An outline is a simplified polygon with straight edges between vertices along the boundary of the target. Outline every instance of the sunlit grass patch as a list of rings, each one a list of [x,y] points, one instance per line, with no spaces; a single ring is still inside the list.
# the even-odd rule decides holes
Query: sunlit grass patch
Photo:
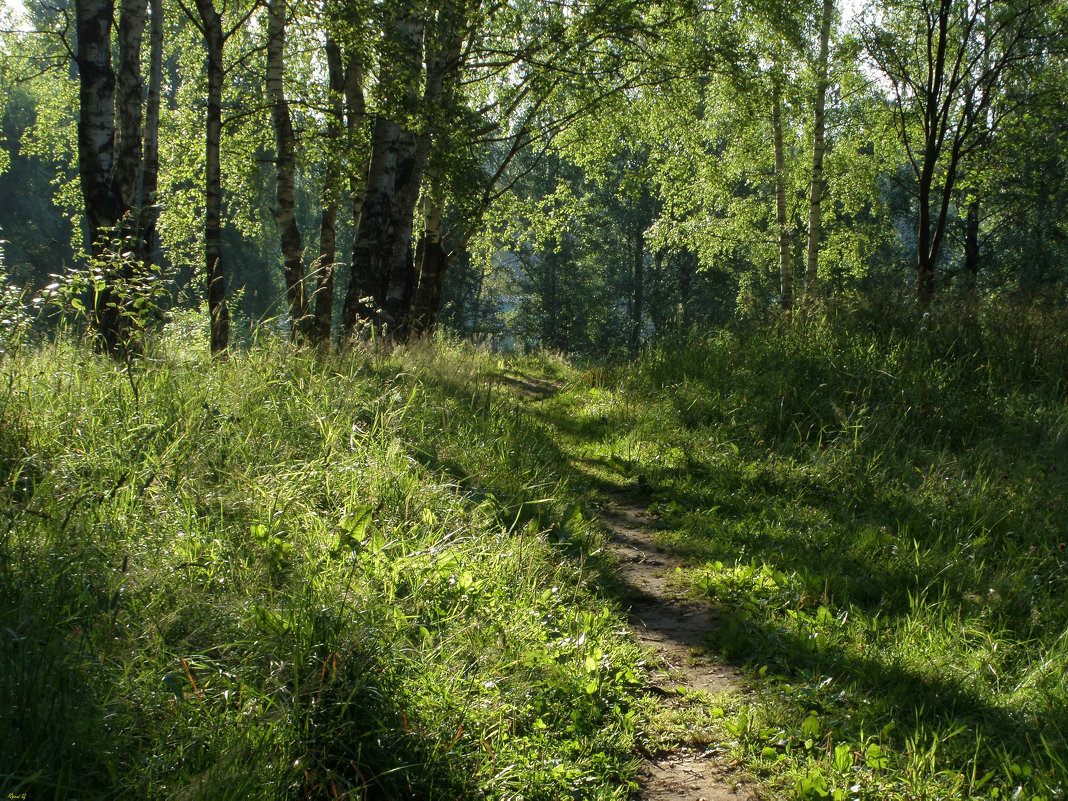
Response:
[[[588,474],[598,486],[624,480],[649,500],[663,540],[691,563],[681,580],[718,610],[722,620],[708,646],[753,673],[753,691],[725,734],[741,757],[781,794],[801,798],[1060,798],[1067,790],[1068,702],[1062,673],[1068,651],[1068,560],[1064,553],[1068,405],[1059,332],[1041,337],[1042,315],[1028,312],[1023,323],[985,307],[972,312],[934,311],[924,326],[874,317],[864,308],[804,322],[774,321],[762,327],[653,346],[643,360],[578,384],[555,402],[561,418],[612,418],[612,426],[559,426],[571,453],[597,468]]]
[[[617,610],[586,587],[587,559],[600,537],[581,516],[552,440],[497,380],[510,369],[553,378],[562,367],[530,359],[518,368],[458,345],[417,353],[370,351],[327,360],[274,343],[213,362],[183,349],[184,329],[170,332],[166,349],[121,367],[60,342],[6,364],[25,425],[7,443],[0,590],[0,790],[53,795],[230,798],[303,796],[605,798],[624,795],[632,774],[638,653],[625,639]]]

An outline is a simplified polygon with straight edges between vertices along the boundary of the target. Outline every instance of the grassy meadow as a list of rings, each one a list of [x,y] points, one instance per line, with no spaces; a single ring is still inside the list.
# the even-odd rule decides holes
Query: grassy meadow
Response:
[[[887,299],[808,319],[743,326],[709,337],[653,345],[637,363],[588,371],[540,412],[557,429],[588,485],[642,494],[655,514],[663,540],[688,558],[678,583],[714,604],[722,622],[709,645],[750,674],[752,691],[740,699],[724,699],[689,722],[689,738],[704,718],[707,743],[731,742],[734,755],[765,781],[771,798],[852,799],[1064,798],[1068,790],[1068,323],[1065,311],[987,303],[970,308],[934,308],[925,316],[908,304]]]
[[[55,798],[627,798],[640,756],[683,743],[706,746],[739,761],[773,799],[1062,799],[1068,790],[1068,321],[1063,311],[995,304],[932,309],[929,318],[889,299],[797,319],[741,324],[699,337],[654,343],[628,364],[580,367],[549,355],[505,357],[450,343],[322,358],[267,340],[215,363],[198,354],[200,330],[173,322],[141,359],[119,366],[67,342],[23,347],[4,356],[0,412],[0,793]],[[596,511],[607,492],[648,503],[662,540],[686,557],[678,587],[713,604],[720,621],[709,648],[748,674],[747,692],[712,699],[697,693],[670,712],[646,687],[645,659],[628,637]]]
[[[224,362],[188,357],[189,331],[172,330],[153,354],[125,368],[65,343],[27,350],[6,360],[2,435],[3,519],[0,552],[0,794],[41,798],[624,798],[633,772],[640,654],[624,635],[618,609],[588,585],[586,560],[600,537],[576,510],[563,457],[544,428],[520,413],[518,400],[485,373],[489,360],[462,347],[320,360],[279,343],[255,347]],[[562,369],[545,360],[516,364],[527,376]]]

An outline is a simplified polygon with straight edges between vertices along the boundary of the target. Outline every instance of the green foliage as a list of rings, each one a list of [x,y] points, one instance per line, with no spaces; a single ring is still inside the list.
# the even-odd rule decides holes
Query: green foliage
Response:
[[[26,291],[8,282],[8,277],[4,270],[2,243],[0,240],[0,359],[10,356],[16,352],[29,334],[32,320],[31,307],[26,301]]]
[[[15,240],[6,244],[9,269],[21,284],[34,279],[39,286],[47,282],[42,279],[73,260],[71,214],[74,209],[63,208],[59,199],[72,189],[77,193],[77,187],[71,183],[73,176],[64,160],[70,142],[60,140],[65,127],[50,116],[59,98],[46,96],[40,89],[22,84],[15,87],[5,99],[2,118],[2,161],[8,161],[6,168],[0,171],[0,227],[6,232],[14,232]],[[38,132],[52,125],[47,149],[37,147]]]
[[[1068,698],[1061,675],[1068,664],[1065,523],[1068,348],[1061,308],[1017,305],[993,296],[968,307],[935,306],[925,318],[911,303],[876,298],[834,312],[735,327],[714,337],[664,343],[624,369],[592,371],[544,409],[592,484],[630,485],[649,495],[664,541],[691,561],[679,578],[692,592],[712,602],[722,620],[709,641],[715,652],[751,672],[752,692],[718,721],[719,733],[777,797],[855,799],[1061,797],[1068,782],[1065,766]]]
[[[209,361],[195,332],[204,321],[177,315],[142,358],[122,367],[61,342],[6,362],[0,543],[0,792],[91,798],[115,796],[225,798],[294,796],[620,798],[632,774],[638,652],[622,638],[619,614],[587,586],[585,561],[599,539],[577,508],[546,430],[520,413],[508,383],[513,367],[459,347],[321,360],[271,340],[222,364]],[[552,379],[559,365],[528,361],[522,374]]]
[[[131,240],[123,238],[121,228],[114,231],[111,240],[102,242],[98,253],[80,255],[85,266],[52,276],[53,281],[32,302],[40,314],[55,311],[87,324],[100,340],[117,335],[120,341],[112,343],[118,353],[133,353],[141,350],[149,330],[159,322],[172,293],[172,283],[160,268],[142,263],[133,250]],[[105,330],[109,325],[115,330]]]

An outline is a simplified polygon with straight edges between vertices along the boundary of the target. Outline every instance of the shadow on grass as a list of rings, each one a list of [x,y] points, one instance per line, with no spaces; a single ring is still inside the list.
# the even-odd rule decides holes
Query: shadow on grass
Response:
[[[181,620],[137,620],[120,591],[109,591],[120,556],[98,543],[86,540],[58,544],[12,561],[5,552],[0,570],[0,797],[108,799],[144,796],[215,800],[260,797],[365,797],[396,798],[475,797],[469,771],[428,733],[405,701],[394,657],[375,644],[375,631],[361,631],[309,609],[308,628],[295,625],[273,633],[255,627],[256,639],[197,618],[204,610],[224,621],[230,616],[206,599],[201,610],[182,609]],[[185,632],[178,642],[160,628],[177,623]],[[166,595],[176,588],[157,585],[152,591]],[[298,647],[294,641],[304,636],[313,641]],[[48,540],[39,523],[36,536]],[[203,640],[230,643],[214,647]]]
[[[782,684],[788,701],[800,709],[821,714],[840,708],[850,719],[848,727],[856,737],[858,729],[873,734],[892,722],[895,728],[892,739],[900,746],[936,732],[961,730],[971,735],[964,747],[974,749],[976,735],[987,746],[1001,746],[1020,756],[1030,754],[1042,733],[1056,743],[1068,728],[1068,712],[1050,709],[1038,716],[1040,726],[993,704],[963,676],[958,681],[947,677],[946,672],[960,672],[955,665],[939,665],[939,672],[915,669],[902,657],[861,656],[818,635],[804,636],[787,630],[764,617],[730,605],[713,602],[723,621],[711,634],[708,642],[731,662],[755,672],[756,680],[769,691]]]
[[[815,476],[787,480],[771,471],[744,471],[740,459],[722,465],[696,464],[684,469],[629,463],[590,455],[610,431],[608,420],[579,420],[551,406],[538,405],[536,418],[575,444],[570,469],[573,482],[599,494],[622,495],[632,504],[655,503],[664,510],[660,523],[675,554],[686,561],[761,564],[788,576],[798,576],[812,609],[821,603],[871,613],[885,629],[903,625],[916,600],[930,591],[951,614],[974,587],[967,567],[950,568],[960,558],[960,542],[948,541],[941,508],[900,495],[889,496],[870,481],[845,498],[832,482]],[[894,722],[892,741],[903,748],[957,731],[955,748],[963,760],[977,758],[992,770],[1000,766],[987,747],[1000,747],[1028,762],[1042,736],[1061,748],[1068,728],[1068,711],[1052,706],[1043,710],[1012,711],[983,695],[983,682],[969,680],[962,665],[918,665],[915,656],[875,645],[868,653],[836,643],[833,637],[814,631],[799,635],[758,604],[718,599],[708,643],[733,664],[752,670],[757,687],[800,708],[820,712],[840,708],[854,738],[859,729],[871,734]],[[959,453],[971,432],[953,431],[945,440]],[[814,509],[825,530],[795,516],[806,507]],[[915,442],[903,442],[885,458],[900,459],[913,450]],[[792,458],[797,448],[773,444],[769,451],[779,458]],[[991,411],[983,426],[1007,425],[1012,421]],[[917,550],[915,561],[901,556],[897,549]],[[786,514],[779,497],[794,503]],[[937,650],[931,659],[953,659]],[[1023,433],[1028,442],[1039,434],[1029,430]],[[976,739],[985,744],[982,753],[976,752]],[[631,588],[618,589],[624,600]],[[688,634],[678,642],[691,644]]]
[[[432,472],[448,477],[476,501],[492,501],[498,524],[507,529],[522,527],[532,520],[543,530],[555,523],[553,502],[566,507],[566,499],[545,496],[548,486],[567,476],[567,457],[545,427],[532,420],[517,407],[502,409],[498,384],[504,383],[530,403],[549,396],[548,384],[521,381],[499,376],[490,376],[479,382],[423,376],[424,387],[434,394],[423,399],[430,404],[442,401],[454,404],[458,413],[445,412],[439,422],[436,412],[425,413],[422,419],[435,418],[435,425],[420,424],[418,430],[413,425],[407,436],[408,441],[419,443],[417,447],[409,446],[411,455]],[[457,430],[446,430],[459,425],[466,426],[464,448],[457,447]]]

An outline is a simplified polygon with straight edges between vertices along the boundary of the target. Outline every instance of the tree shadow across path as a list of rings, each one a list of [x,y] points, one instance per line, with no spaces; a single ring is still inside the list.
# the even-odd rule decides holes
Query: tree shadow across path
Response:
[[[710,691],[728,690],[747,676],[767,716],[815,715],[834,730],[834,737],[859,741],[874,734],[889,748],[914,755],[939,747],[939,769],[973,764],[979,775],[1002,769],[1007,758],[1028,765],[1046,740],[1056,749],[1068,727],[1068,711],[1054,707],[1038,710],[1006,705],[986,691],[986,682],[969,680],[975,666],[952,663],[971,647],[934,649],[926,661],[909,640],[895,637],[899,627],[928,628],[915,611],[931,591],[930,609],[965,609],[972,589],[944,570],[956,543],[943,541],[929,523],[939,510],[915,504],[910,497],[872,494],[854,502],[817,476],[781,486],[777,475],[741,467],[741,461],[694,465],[693,475],[677,467],[608,458],[612,419],[570,414],[568,406],[549,403],[530,411],[567,442],[573,479],[603,501],[603,520],[614,537],[613,549],[621,563],[616,593],[628,608],[639,639],[681,661],[717,663],[725,680]],[[773,571],[798,585],[801,623],[787,621],[782,603],[710,586],[703,594],[711,603],[689,599],[668,579],[678,565],[717,564],[729,575],[733,565]],[[835,627],[846,623],[836,613],[855,613],[871,620],[878,631],[858,647],[857,640],[836,636]],[[807,541],[812,520],[798,518],[791,508],[816,510],[837,535],[829,548]],[[871,558],[873,548],[896,549],[905,534],[905,543],[924,555],[911,569],[903,559]],[[938,633],[951,639],[971,637],[948,620]],[[646,567],[664,578],[655,590],[649,587]],[[778,497],[799,499],[797,506],[775,505]],[[760,752],[758,732],[742,732]]]

